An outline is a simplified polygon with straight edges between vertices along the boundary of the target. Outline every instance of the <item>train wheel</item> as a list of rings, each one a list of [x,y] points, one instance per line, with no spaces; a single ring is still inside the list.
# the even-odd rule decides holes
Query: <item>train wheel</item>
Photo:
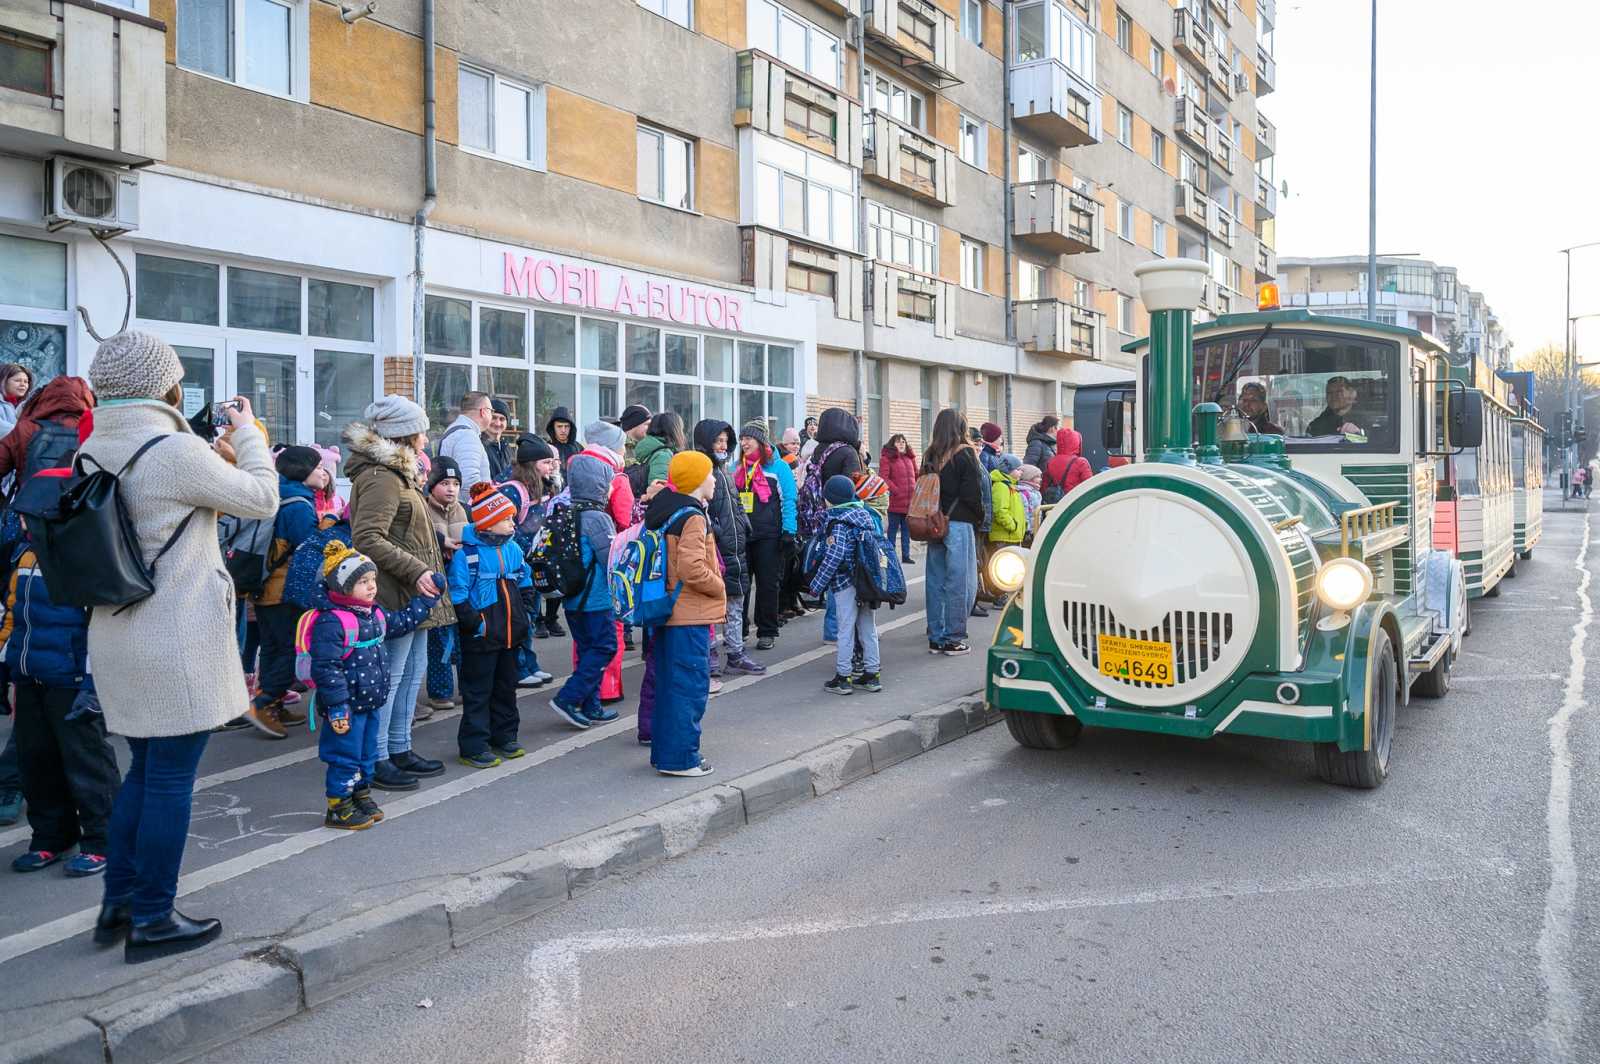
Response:
[[[1017,743],[1027,748],[1056,750],[1069,748],[1076,745],[1082,730],[1082,722],[1075,717],[1021,711],[1003,710],[1008,730]]]
[[[1484,591],[1483,597],[1488,598],[1498,598],[1501,593],[1501,581],[1496,581],[1494,585]]]
[[[1327,783],[1361,789],[1374,789],[1382,785],[1387,775],[1398,699],[1396,663],[1391,642],[1386,636],[1380,641],[1378,652],[1369,664],[1368,687],[1371,693],[1371,741],[1368,749],[1345,752],[1339,749],[1336,743],[1317,743],[1314,750],[1317,773]]]
[[[1450,688],[1450,673],[1453,666],[1453,656],[1448,649],[1434,667],[1417,678],[1413,686],[1413,691],[1423,697],[1435,699],[1445,697]]]
[[[1521,552],[1519,557],[1523,560],[1531,560],[1533,553],[1533,549],[1531,548]]]
[[[1512,579],[1517,578],[1517,565],[1518,555],[1513,552],[1510,566],[1505,574],[1505,578]]]

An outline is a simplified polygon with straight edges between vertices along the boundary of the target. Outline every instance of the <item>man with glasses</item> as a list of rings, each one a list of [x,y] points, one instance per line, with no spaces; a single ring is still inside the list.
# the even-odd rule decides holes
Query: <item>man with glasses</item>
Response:
[[[1283,435],[1285,430],[1270,420],[1265,386],[1258,382],[1251,382],[1243,385],[1240,390],[1238,400],[1238,407],[1256,433]]]

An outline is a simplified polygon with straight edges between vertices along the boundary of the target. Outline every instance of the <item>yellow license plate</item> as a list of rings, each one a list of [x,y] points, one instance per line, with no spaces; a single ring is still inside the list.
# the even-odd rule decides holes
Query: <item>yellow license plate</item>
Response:
[[[1103,634],[1097,636],[1101,674],[1122,680],[1160,685],[1174,685],[1174,655],[1172,643],[1147,641]]]

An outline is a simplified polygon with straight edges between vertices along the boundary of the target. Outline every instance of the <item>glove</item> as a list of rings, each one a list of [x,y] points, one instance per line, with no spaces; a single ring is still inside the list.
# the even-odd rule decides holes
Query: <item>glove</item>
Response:
[[[92,715],[102,715],[102,710],[97,695],[93,690],[81,689],[77,694],[68,713],[63,719],[67,721],[72,721]]]
[[[434,584],[438,591],[438,597],[442,597],[446,593],[448,586],[444,577],[437,571],[432,574]]]
[[[796,538],[793,534],[783,533],[780,537],[780,544],[782,552],[786,559],[791,559],[795,557],[797,552],[797,543]]]
[[[486,625],[477,609],[464,602],[456,606],[456,613],[458,625],[463,633],[469,634],[474,637],[482,637]]]

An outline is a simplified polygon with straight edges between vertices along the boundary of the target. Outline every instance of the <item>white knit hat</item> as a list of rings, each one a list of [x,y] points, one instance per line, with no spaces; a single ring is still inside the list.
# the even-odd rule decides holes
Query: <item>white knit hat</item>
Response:
[[[139,330],[127,330],[107,338],[99,345],[88,371],[91,386],[100,400],[131,398],[162,399],[183,379],[183,367],[175,350],[156,335]]]
[[[374,432],[388,440],[405,439],[427,430],[429,426],[428,418],[423,408],[411,400],[398,395],[384,395],[366,407],[364,417]]]

